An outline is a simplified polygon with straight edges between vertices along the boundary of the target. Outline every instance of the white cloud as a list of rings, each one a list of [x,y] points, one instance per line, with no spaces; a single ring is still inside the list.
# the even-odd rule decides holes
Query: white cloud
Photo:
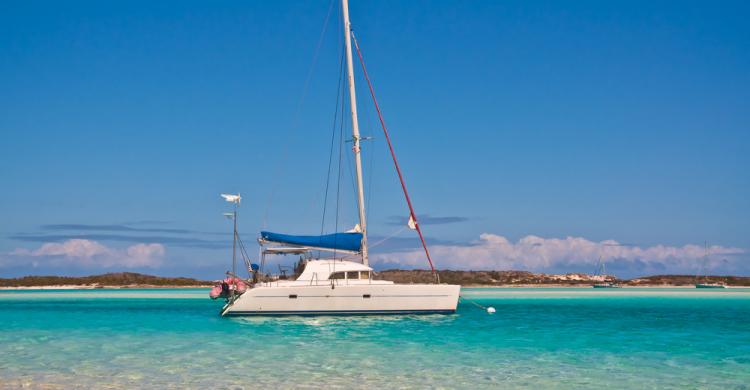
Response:
[[[612,239],[598,242],[579,237],[553,238],[544,238],[532,235],[522,238],[515,243],[500,235],[485,233],[480,235],[479,239],[467,246],[438,245],[430,247],[431,254],[438,267],[442,269],[503,270],[524,270],[539,271],[580,267],[593,268],[600,257],[610,263],[616,260],[623,268],[646,271],[661,270],[677,272],[694,271],[702,265],[705,252],[704,246],[691,244],[678,247],[674,246],[659,245],[644,247],[622,245]],[[424,268],[426,264],[424,253],[420,249],[396,253],[373,255],[374,263]],[[715,266],[724,261],[723,257],[747,253],[744,249],[731,247],[711,246],[709,249],[711,265]]]
[[[46,243],[37,249],[31,250],[23,248],[19,248],[8,254],[12,257],[4,262],[6,266],[24,260],[31,260],[31,264],[36,267],[41,266],[75,266],[100,268],[123,267],[127,268],[140,267],[155,267],[161,264],[166,252],[164,245],[155,243],[149,244],[136,244],[123,249],[111,248],[96,241],[83,239],[72,239],[59,243]]]

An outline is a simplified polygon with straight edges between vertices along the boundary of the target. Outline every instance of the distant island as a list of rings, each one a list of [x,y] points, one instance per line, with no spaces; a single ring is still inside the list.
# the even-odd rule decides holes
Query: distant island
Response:
[[[577,273],[561,274],[547,274],[522,271],[457,271],[446,270],[438,272],[441,283],[459,284],[463,286],[490,287],[556,286],[583,287],[604,281],[617,283],[623,286],[641,287],[654,286],[692,286],[698,281],[694,275],[659,275],[642,277],[631,279],[618,279],[612,276],[597,276]],[[17,278],[0,278],[0,288],[165,288],[210,287],[215,282],[182,277],[163,277],[127,272],[121,272],[79,277],[49,276],[28,276]],[[375,278],[389,280],[399,283],[429,283],[434,280],[429,270],[391,270],[375,272]],[[730,276],[700,276],[700,283],[722,283],[728,286],[750,286],[750,277]]]
[[[624,286],[693,286],[698,280],[695,275],[662,275],[648,276],[631,279],[619,279],[611,275],[599,276],[578,273],[556,274],[533,273],[526,271],[457,271],[445,270],[438,271],[441,283],[459,284],[463,286],[520,286],[586,286],[603,282],[614,282]],[[377,277],[399,283],[430,283],[433,279],[431,272],[427,270],[386,270],[377,273]],[[750,277],[730,276],[701,276],[699,279],[701,283],[723,283],[729,286],[750,286]]]
[[[110,287],[121,288],[173,288],[196,287],[211,287],[214,282],[182,277],[163,277],[127,272],[120,272],[89,276],[77,277],[55,276],[28,276],[17,278],[0,279],[0,288],[36,287],[63,288],[106,288]]]

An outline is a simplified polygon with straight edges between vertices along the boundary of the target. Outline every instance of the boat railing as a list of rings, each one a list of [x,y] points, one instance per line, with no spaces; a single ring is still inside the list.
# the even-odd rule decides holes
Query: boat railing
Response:
[[[328,286],[332,287],[346,285],[369,285],[373,284],[373,279],[358,279],[359,283],[354,283],[347,279],[320,279],[314,275],[312,279],[303,281],[304,283],[290,285],[296,287],[307,287]],[[257,285],[268,287],[281,287],[280,281],[289,282],[282,280],[276,280],[272,281],[259,282]]]

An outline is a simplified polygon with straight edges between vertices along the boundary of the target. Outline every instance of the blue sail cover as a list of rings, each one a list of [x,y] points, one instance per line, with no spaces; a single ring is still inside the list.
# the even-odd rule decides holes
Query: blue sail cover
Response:
[[[266,241],[299,246],[311,247],[320,249],[343,250],[343,251],[358,252],[361,250],[361,244],[363,236],[362,233],[355,232],[349,233],[339,233],[317,236],[300,236],[261,231],[261,238]]]

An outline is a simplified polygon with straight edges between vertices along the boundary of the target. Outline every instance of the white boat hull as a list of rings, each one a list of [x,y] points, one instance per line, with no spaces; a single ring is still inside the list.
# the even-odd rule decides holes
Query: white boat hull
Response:
[[[369,314],[413,314],[452,313],[456,311],[460,290],[460,285],[432,284],[361,284],[359,285],[336,285],[332,289],[331,285],[305,286],[261,286],[250,289],[222,308],[221,316],[283,315],[346,315]]]

